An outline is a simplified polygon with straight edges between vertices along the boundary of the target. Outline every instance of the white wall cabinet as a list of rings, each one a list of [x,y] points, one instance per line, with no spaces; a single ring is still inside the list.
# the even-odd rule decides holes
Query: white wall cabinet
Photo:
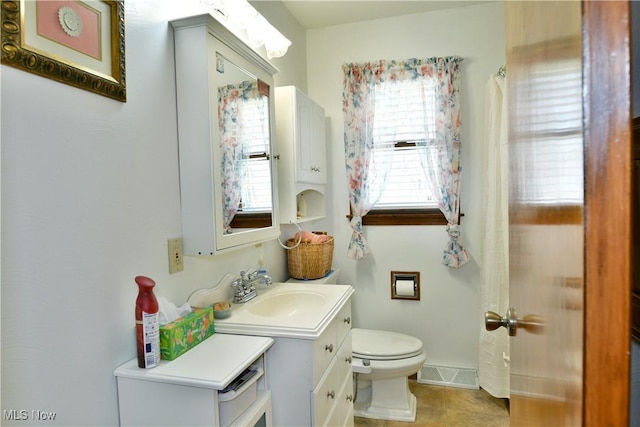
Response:
[[[313,340],[299,338],[275,337],[275,342],[267,354],[267,371],[269,375],[269,387],[273,394],[273,424],[279,426],[343,426],[350,427],[354,425],[353,404],[353,384],[351,364],[351,305],[349,299],[340,309],[317,339]]]
[[[264,352],[273,344],[272,338],[216,334],[173,361],[161,361],[160,365],[151,369],[138,368],[136,358],[117,368],[114,373],[117,379],[120,425],[163,426],[187,425],[192,426],[272,426],[271,393],[267,388],[266,369]],[[241,386],[235,390],[225,392],[225,388],[241,375],[248,367],[255,371],[254,376],[246,381],[237,380]]]
[[[287,223],[291,221],[302,222],[322,218],[326,215],[325,199],[327,176],[326,120],[323,108],[294,86],[285,86],[275,88],[276,129],[279,156],[278,169],[280,209],[281,223]]]
[[[277,188],[275,176],[275,165],[272,154],[275,143],[274,118],[274,75],[278,70],[234,35],[209,14],[170,21],[174,30],[181,199],[184,251],[185,255],[210,255],[277,238],[280,234],[277,205]],[[259,172],[250,160],[253,139],[249,138],[249,128],[259,134],[256,138],[262,142],[267,172],[263,171],[265,163],[260,163]],[[239,218],[243,215],[259,214],[264,217],[264,224],[236,226],[224,218]],[[255,194],[266,194],[266,201],[261,201],[254,210],[248,209],[245,213],[232,211],[253,198]],[[232,114],[252,103],[261,113],[259,119],[247,120],[246,116],[257,117],[253,115]],[[223,149],[223,141],[237,139],[242,147],[242,153],[229,153]],[[267,177],[256,183],[251,177],[257,173]],[[242,95],[233,97],[226,94],[233,91]],[[237,190],[243,195],[237,200]]]

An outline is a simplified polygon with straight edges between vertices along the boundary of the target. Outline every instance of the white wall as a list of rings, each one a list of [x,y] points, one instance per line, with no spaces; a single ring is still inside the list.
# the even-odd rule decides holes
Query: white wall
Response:
[[[293,85],[306,92],[307,88],[307,70],[306,59],[307,55],[306,36],[306,31],[295,19],[288,10],[284,7],[280,1],[270,1],[259,0],[255,1],[251,1],[253,7],[257,10],[275,27],[286,37],[293,42],[284,57],[271,59],[272,64],[279,69],[276,79],[276,86]]]
[[[195,288],[214,286],[228,271],[235,273],[257,263],[257,251],[253,247],[213,258],[185,258],[185,272],[168,275],[167,239],[181,235],[173,49],[172,32],[167,21],[199,11],[194,0],[133,0],[125,2],[127,100],[126,104],[2,65],[1,70],[2,217],[1,372],[1,410],[56,411],[55,421],[46,421],[45,425],[116,425],[118,421],[116,387],[112,369],[135,356],[134,307],[137,290],[133,278],[144,274],[156,280],[156,293],[180,305]],[[286,257],[276,242],[265,244],[265,256],[277,281],[286,278]],[[305,69],[306,55],[302,52],[278,60],[278,67],[290,70]],[[304,44],[304,31],[294,22],[285,28],[299,50]],[[306,77],[291,73],[276,77],[277,84],[306,84]],[[36,424],[32,420],[13,422],[22,425]],[[3,419],[1,425],[13,424]]]
[[[479,298],[480,226],[483,204],[480,196],[482,177],[481,152],[484,94],[484,86],[489,77],[505,62],[503,4],[497,2],[468,7],[338,26],[307,31],[309,95],[324,107],[331,124],[328,134],[333,179],[330,184],[332,225],[336,240],[334,265],[341,269],[341,282],[354,285],[356,289],[353,306],[355,326],[404,332],[419,337],[425,344],[428,363],[446,366],[478,367],[478,332],[480,327]],[[447,238],[444,226],[365,227],[365,235],[371,247],[371,255],[364,261],[354,261],[345,256],[351,229],[345,216],[348,212],[348,200],[344,164],[342,112],[341,108],[343,76],[341,66],[344,62],[360,62],[381,59],[399,59],[456,55],[463,56],[461,87],[463,122],[462,145],[462,162],[463,170],[461,204],[464,215],[461,221],[461,243],[467,247],[473,259],[458,271],[442,266],[441,259]],[[421,302],[390,300],[390,274],[392,270],[421,272]]]

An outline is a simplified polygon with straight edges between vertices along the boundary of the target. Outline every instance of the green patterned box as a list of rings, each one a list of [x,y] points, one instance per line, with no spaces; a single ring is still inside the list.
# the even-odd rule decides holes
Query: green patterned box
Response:
[[[160,339],[161,359],[168,360],[173,360],[214,334],[214,316],[213,307],[209,307],[205,309],[194,308],[192,313],[177,319],[160,327]]]

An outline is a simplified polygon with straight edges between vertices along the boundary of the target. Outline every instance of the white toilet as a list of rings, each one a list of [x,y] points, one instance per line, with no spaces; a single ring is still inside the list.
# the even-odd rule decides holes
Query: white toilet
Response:
[[[356,395],[354,407],[355,416],[379,419],[414,422],[416,418],[416,398],[410,391],[408,385],[408,377],[418,372],[426,360],[423,344],[419,339],[408,335],[386,331],[352,328],[352,370],[356,374],[355,381]],[[287,282],[322,284],[337,283],[339,271],[333,271],[323,278],[314,280],[301,280],[291,279]]]
[[[416,397],[410,392],[408,384],[408,377],[418,372],[426,360],[423,344],[419,339],[408,335],[393,332],[353,328],[352,333],[352,369],[356,375],[356,396],[354,408],[354,414],[361,417],[412,422],[416,420]]]

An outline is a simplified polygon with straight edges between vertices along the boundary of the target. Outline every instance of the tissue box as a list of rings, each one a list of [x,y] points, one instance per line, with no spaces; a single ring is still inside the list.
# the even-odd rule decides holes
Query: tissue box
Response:
[[[193,309],[193,312],[170,323],[160,326],[160,341],[161,359],[168,360],[173,360],[214,334],[214,316],[213,307],[209,307],[204,309],[197,308]]]

